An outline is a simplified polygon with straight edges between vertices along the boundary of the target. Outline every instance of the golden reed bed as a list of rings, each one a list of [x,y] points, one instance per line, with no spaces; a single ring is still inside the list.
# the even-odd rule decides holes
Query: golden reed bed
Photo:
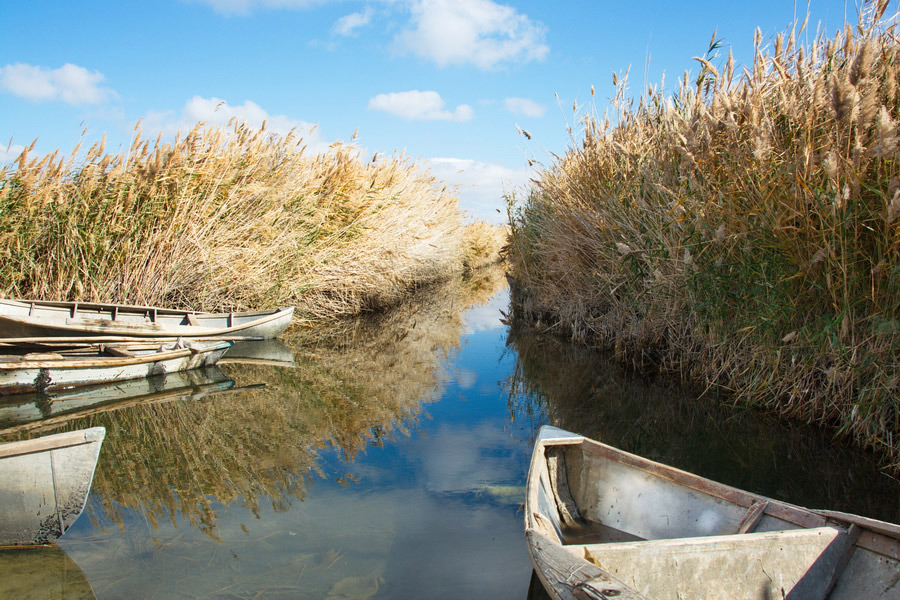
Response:
[[[900,469],[900,303],[900,136],[900,50],[894,16],[887,14],[887,1],[865,3],[860,23],[829,37],[805,31],[805,24],[777,37],[769,47],[756,35],[754,62],[740,72],[715,38],[699,61],[699,76],[685,77],[671,97],[654,86],[638,99],[629,99],[622,80],[609,119],[586,114],[568,152],[542,169],[526,198],[511,205],[511,262],[520,314],[616,351],[630,365],[663,370],[731,395],[735,400],[821,424],[863,446],[873,447],[896,469]]]

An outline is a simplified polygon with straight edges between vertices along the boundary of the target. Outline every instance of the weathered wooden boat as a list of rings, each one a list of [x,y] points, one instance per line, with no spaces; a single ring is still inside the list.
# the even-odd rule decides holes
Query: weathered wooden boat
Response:
[[[105,431],[101,426],[88,429],[52,435],[29,440],[0,444],[0,545],[23,545],[51,543],[64,534],[82,513],[88,496]]]
[[[233,344],[229,341],[194,341],[186,343],[179,340],[171,343],[98,344],[55,352],[32,352],[24,354],[0,356],[0,395],[34,392],[46,392],[74,386],[132,379],[183,371],[213,365]]]
[[[275,338],[290,325],[293,314],[293,306],[264,311],[216,313],[188,311],[145,306],[93,303],[0,299],[0,338],[115,336],[124,336],[148,338],[189,338],[239,336],[246,337]]]
[[[807,509],[733,488],[553,427],[541,428],[529,468],[525,508],[526,539],[533,566],[548,594],[555,599],[752,599],[900,599],[900,526],[845,513]]]
[[[19,394],[0,396],[0,435],[58,427],[67,421],[136,406],[177,401],[189,401],[236,388],[235,382],[216,366],[212,366],[169,374],[100,384],[86,385],[40,393]]]

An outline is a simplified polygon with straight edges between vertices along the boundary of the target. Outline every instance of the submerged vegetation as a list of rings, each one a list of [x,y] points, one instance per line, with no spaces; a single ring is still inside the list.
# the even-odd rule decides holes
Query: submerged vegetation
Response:
[[[736,401],[823,425],[861,445],[873,448],[896,469],[900,469],[900,136],[900,48],[892,22],[883,19],[887,1],[867,4],[859,25],[805,45],[798,43],[803,27],[778,36],[770,48],[756,35],[754,64],[738,74],[731,56],[720,61],[715,37],[694,81],[686,76],[671,98],[652,88],[636,102],[627,96],[626,81],[618,81],[614,119],[584,116],[583,129],[566,154],[545,167],[522,202],[511,206],[511,269],[516,280],[518,311],[533,321],[616,351],[620,359],[634,367],[665,371],[730,395]]]
[[[138,127],[131,147],[124,154],[108,154],[102,141],[82,153],[78,147],[69,155],[32,156],[33,143],[9,169],[0,169],[0,296],[150,304],[207,310],[292,304],[306,318],[317,319],[354,314],[396,303],[407,291],[497,259],[502,235],[486,224],[464,224],[454,193],[415,163],[399,155],[362,160],[355,146],[335,143],[325,153],[308,155],[300,138],[278,136],[233,121],[227,130],[200,125],[171,143],[143,140]]]

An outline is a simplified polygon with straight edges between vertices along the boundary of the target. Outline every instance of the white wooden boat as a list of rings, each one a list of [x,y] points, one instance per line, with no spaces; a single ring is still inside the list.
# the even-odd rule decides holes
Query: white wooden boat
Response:
[[[291,324],[294,307],[287,307],[265,311],[217,313],[197,312],[145,306],[93,303],[0,299],[0,338],[116,336],[167,338],[183,337],[188,338],[237,336],[244,337],[276,338]]]
[[[83,511],[91,485],[105,431],[101,426],[88,429],[52,435],[34,439],[0,444],[0,546],[40,544],[51,543],[67,531]]]
[[[33,352],[25,354],[0,356],[0,395],[34,392],[46,392],[74,386],[132,379],[183,371],[213,365],[233,344],[229,341],[195,341],[187,343],[180,340],[172,343],[114,344],[100,344],[56,352]]]
[[[525,508],[526,538],[534,569],[551,598],[559,600],[614,598],[618,600],[732,599],[900,599],[900,526],[858,516],[829,511],[807,509],[733,488],[614,448],[553,427],[543,427],[535,445],[528,477]]]

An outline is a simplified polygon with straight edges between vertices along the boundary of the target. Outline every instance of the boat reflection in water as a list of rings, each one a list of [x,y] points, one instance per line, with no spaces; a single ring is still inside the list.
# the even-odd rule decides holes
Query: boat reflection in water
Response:
[[[267,340],[237,341],[216,364],[251,364],[275,366],[285,368],[292,368],[296,365],[292,350],[280,339],[265,339]]]
[[[208,393],[230,389],[234,386],[234,382],[216,366],[118,382],[78,387],[42,393],[12,395],[0,398],[0,435],[16,432],[45,430],[60,426],[69,421],[113,410],[118,410],[134,405],[196,398]]]
[[[93,600],[95,595],[89,582],[82,570],[61,548],[55,545],[0,549],[0,598],[23,600]]]

